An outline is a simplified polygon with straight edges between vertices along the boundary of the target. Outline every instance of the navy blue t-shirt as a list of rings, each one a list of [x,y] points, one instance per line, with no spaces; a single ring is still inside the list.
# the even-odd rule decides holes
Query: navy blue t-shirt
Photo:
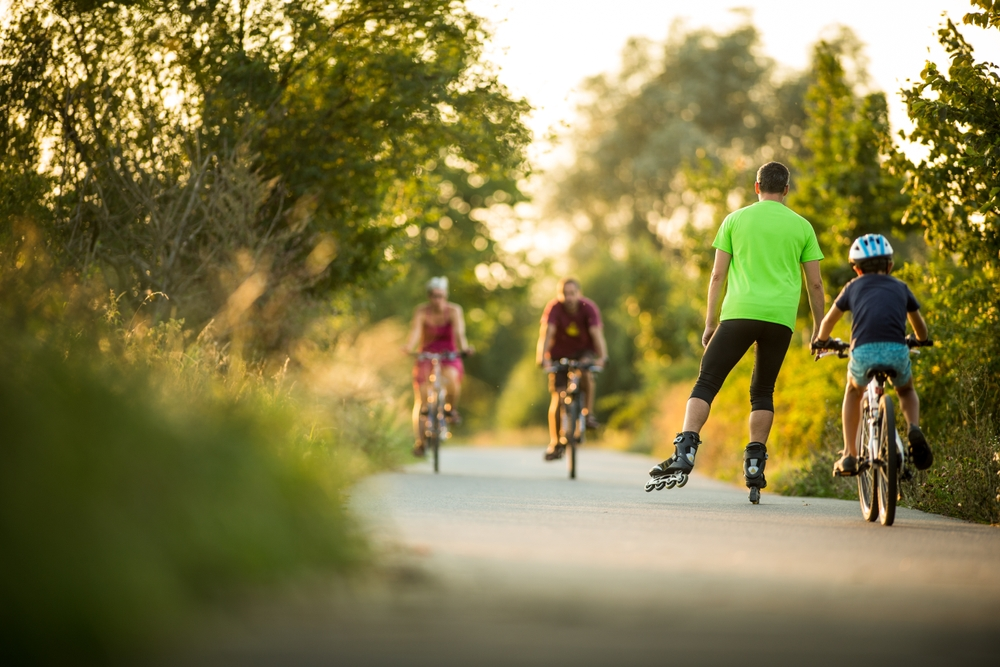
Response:
[[[920,306],[912,292],[905,283],[889,275],[872,273],[859,276],[847,284],[835,301],[835,305],[842,311],[853,311],[851,341],[851,349],[873,342],[892,342],[905,343],[907,313],[919,310]]]

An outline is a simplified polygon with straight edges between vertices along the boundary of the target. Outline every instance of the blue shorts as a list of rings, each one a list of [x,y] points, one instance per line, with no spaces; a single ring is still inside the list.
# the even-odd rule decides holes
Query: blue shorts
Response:
[[[876,342],[862,345],[851,350],[848,366],[848,373],[857,385],[863,387],[868,384],[867,372],[874,366],[888,366],[896,371],[896,377],[892,379],[892,384],[897,387],[908,384],[911,379],[911,366],[909,348],[905,343],[883,342]]]

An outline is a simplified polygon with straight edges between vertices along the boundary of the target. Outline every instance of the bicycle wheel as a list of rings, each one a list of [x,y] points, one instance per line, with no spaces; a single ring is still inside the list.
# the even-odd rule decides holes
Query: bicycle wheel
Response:
[[[861,416],[856,437],[859,471],[858,476],[858,490],[862,516],[868,521],[875,521],[878,517],[877,487],[875,476],[875,466],[869,463],[869,433],[870,407],[866,393],[862,400],[861,407]]]
[[[879,453],[880,464],[877,469],[878,489],[878,500],[881,525],[891,526],[894,520],[898,490],[898,484],[899,462],[895,436],[894,403],[889,395],[883,394],[880,400]]]
[[[432,419],[433,424],[430,437],[429,435],[427,445],[432,452],[433,466],[434,473],[439,473],[439,456],[440,434],[437,422],[437,419]]]
[[[564,433],[566,439],[568,475],[570,479],[576,479],[576,459],[578,439],[577,430],[577,424],[579,420],[579,407],[578,398],[574,397],[569,404],[565,405],[565,418],[564,425],[566,429]]]
[[[439,468],[438,454],[439,450],[440,432],[439,416],[436,410],[433,406],[431,412],[426,417],[424,435],[425,433],[425,449],[430,451],[433,463],[434,472],[437,473]]]

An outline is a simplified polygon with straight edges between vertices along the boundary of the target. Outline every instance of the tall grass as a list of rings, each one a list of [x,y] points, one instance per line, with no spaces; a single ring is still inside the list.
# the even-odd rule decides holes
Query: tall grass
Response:
[[[292,359],[251,362],[207,331],[186,331],[181,321],[148,327],[135,317],[118,318],[108,299],[69,279],[36,279],[46,272],[21,256],[20,266],[9,262],[0,273],[0,610],[0,664],[85,664],[135,660],[174,638],[198,618],[235,594],[316,573],[344,571],[366,560],[366,544],[344,510],[345,492],[360,475],[398,461],[410,438],[386,394],[364,390],[373,377],[337,366],[347,343],[332,343],[322,329],[296,346]],[[346,368],[364,363],[352,354]]]

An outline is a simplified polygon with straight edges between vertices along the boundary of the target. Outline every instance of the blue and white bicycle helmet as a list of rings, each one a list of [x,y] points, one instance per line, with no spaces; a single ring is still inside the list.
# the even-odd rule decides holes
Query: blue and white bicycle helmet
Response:
[[[891,257],[893,254],[893,250],[888,240],[880,234],[866,234],[856,239],[851,246],[849,254],[849,259],[854,262],[872,258],[885,257]]]

